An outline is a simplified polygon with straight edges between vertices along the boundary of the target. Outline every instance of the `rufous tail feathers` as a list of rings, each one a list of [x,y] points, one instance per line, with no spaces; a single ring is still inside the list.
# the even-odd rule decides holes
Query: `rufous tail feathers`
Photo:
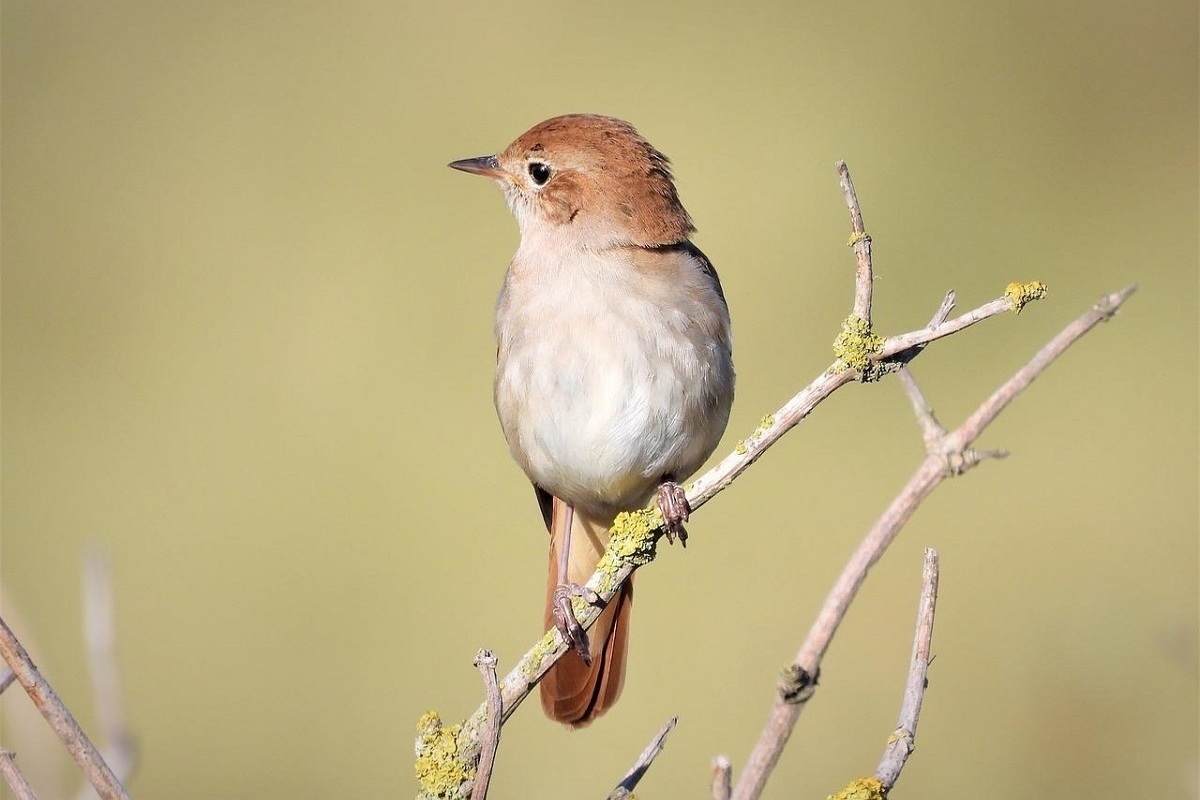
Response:
[[[573,727],[585,726],[601,715],[617,701],[623,685],[633,591],[631,576],[588,631],[592,662],[590,666],[572,649],[545,674],[540,685],[541,702],[547,717]],[[583,585],[591,576],[603,554],[611,521],[587,516],[576,510],[573,515],[567,582]],[[553,627],[553,594],[560,580],[558,573],[559,552],[566,536],[567,505],[555,497],[549,517],[551,540],[545,612],[545,627]]]

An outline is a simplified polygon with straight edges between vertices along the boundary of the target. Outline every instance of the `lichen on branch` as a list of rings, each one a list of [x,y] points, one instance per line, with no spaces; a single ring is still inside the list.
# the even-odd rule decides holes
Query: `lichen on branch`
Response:
[[[457,800],[468,796],[466,787],[474,777],[474,759],[464,757],[460,740],[463,725],[445,726],[437,712],[429,711],[418,720],[418,733],[415,744],[416,757],[415,770],[421,789],[418,797],[422,800],[437,798]]]
[[[881,351],[884,344],[884,339],[872,332],[869,322],[859,316],[852,314],[843,321],[841,333],[834,339],[833,348],[839,367],[856,370],[863,382],[872,382],[884,376],[888,371],[885,365],[871,358]]]
[[[1004,296],[1012,310],[1019,314],[1024,307],[1031,302],[1045,298],[1047,291],[1047,285],[1040,281],[1023,282],[1011,282],[1006,288]]]

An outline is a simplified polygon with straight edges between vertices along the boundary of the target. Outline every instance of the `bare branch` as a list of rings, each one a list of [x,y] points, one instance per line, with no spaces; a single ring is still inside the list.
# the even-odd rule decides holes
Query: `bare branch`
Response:
[[[946,431],[934,416],[933,411],[909,370],[905,367],[899,370],[899,377],[913,408],[914,413],[922,430],[922,437],[928,451],[944,438]]]
[[[776,412],[765,417],[759,427],[737,445],[734,452],[687,486],[687,500],[692,512],[702,506],[726,488],[780,438],[810,414],[824,400],[839,388],[854,381],[856,376],[853,370],[841,369],[832,373],[828,370],[795,395]]]
[[[15,753],[0,749],[0,773],[11,790],[16,800],[37,800],[35,793],[15,763]]]
[[[712,766],[712,777],[711,782],[712,800],[730,800],[732,788],[731,781],[731,761],[725,756],[721,755],[714,758]]]
[[[876,360],[883,360],[914,347],[927,344],[938,339],[954,334],[987,319],[1012,311],[1012,305],[1006,296],[1001,296],[955,318],[945,321],[938,325],[886,338],[882,348],[872,357]]]
[[[905,763],[915,746],[916,731],[923,698],[926,687],[939,578],[939,559],[936,550],[926,548],[924,556],[923,578],[911,659],[901,711],[897,728],[889,738],[880,762],[874,775],[883,785],[885,791],[890,791],[895,784]]]
[[[78,725],[69,711],[40,673],[11,629],[0,618],[0,655],[13,671],[34,704],[56,733],[91,784],[104,800],[129,800],[128,794],[94,746]]]
[[[482,674],[485,691],[485,703],[487,711],[487,718],[481,734],[479,764],[477,768],[470,800],[483,800],[487,797],[488,788],[500,737],[502,709],[501,698],[497,683],[496,667],[497,659],[494,653],[482,648],[476,655],[474,663]]]
[[[928,326],[930,328],[934,328],[943,323],[949,316],[956,304],[957,297],[955,290],[950,290],[944,297],[942,302],[938,309],[933,316]]]
[[[824,605],[792,664],[785,673],[799,677],[797,683],[804,691],[791,691],[787,681],[781,686],[766,724],[735,787],[735,800],[751,800],[758,798],[786,743],[806,701],[811,696],[823,657],[837,629],[869,570],[880,558],[922,501],[946,478],[966,471],[980,462],[981,456],[969,447],[1003,408],[1074,342],[1101,321],[1110,318],[1135,289],[1129,288],[1104,297],[1090,310],[1071,323],[1040,351],[958,428],[933,445],[931,452],[859,545],[828,595]]]
[[[9,667],[5,666],[0,669],[0,693],[3,693],[15,680],[17,678],[15,674]]]
[[[848,168],[844,161],[839,160],[836,164],[839,180],[851,218],[852,235],[849,242],[855,251],[856,259],[856,267],[855,296],[853,314],[866,322],[869,328],[871,321],[873,286],[873,272],[871,252],[871,237],[866,234],[861,209]]]
[[[665,745],[665,741],[676,725],[678,719],[672,716],[656,734],[639,756],[631,768],[608,796],[608,800],[620,800],[631,797],[634,789]]]

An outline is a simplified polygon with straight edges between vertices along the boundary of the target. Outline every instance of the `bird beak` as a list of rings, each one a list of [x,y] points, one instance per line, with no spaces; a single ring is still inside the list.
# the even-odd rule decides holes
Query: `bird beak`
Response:
[[[458,160],[447,165],[451,168],[472,174],[490,177],[498,180],[504,173],[495,155]]]

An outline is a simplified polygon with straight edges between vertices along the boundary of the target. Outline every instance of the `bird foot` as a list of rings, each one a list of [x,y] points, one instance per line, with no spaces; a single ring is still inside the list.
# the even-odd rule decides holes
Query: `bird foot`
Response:
[[[583,660],[587,665],[591,666],[591,656],[587,634],[576,617],[571,599],[576,596],[582,597],[589,604],[596,605],[600,604],[600,597],[596,592],[582,585],[571,583],[557,585],[553,595],[553,617],[555,626],[564,640]]]
[[[658,487],[656,495],[658,506],[664,520],[664,531],[669,543],[674,544],[676,537],[685,548],[688,535],[683,523],[689,520],[691,510],[686,498],[686,493],[683,487],[673,481],[667,480]]]

